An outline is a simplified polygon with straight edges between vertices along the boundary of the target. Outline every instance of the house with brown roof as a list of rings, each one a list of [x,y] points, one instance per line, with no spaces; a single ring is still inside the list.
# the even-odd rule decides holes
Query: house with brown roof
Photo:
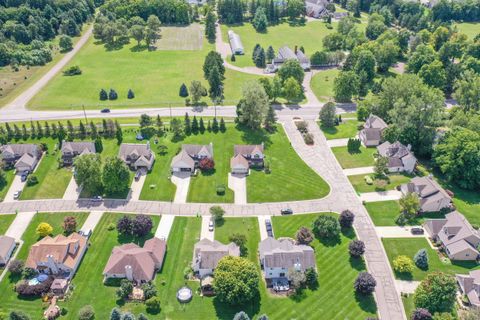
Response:
[[[452,199],[448,193],[430,176],[425,177],[416,177],[412,178],[410,182],[400,186],[400,190],[404,195],[408,193],[415,193],[418,195],[420,202],[420,212],[437,212],[445,208],[450,208]]]
[[[0,148],[2,160],[4,167],[8,168],[13,167],[19,172],[29,171],[33,171],[42,155],[42,152],[39,147],[35,144],[9,144],[1,147]]]
[[[195,244],[192,262],[192,267],[194,272],[199,278],[203,278],[206,276],[213,275],[214,270],[221,259],[226,256],[233,256],[240,257],[240,250],[239,246],[232,242],[226,245],[218,241],[214,240],[212,241],[208,239],[204,238]]]
[[[63,141],[61,148],[61,157],[63,165],[72,165],[75,157],[80,155],[89,154],[95,154],[96,150],[94,142],[77,142]]]
[[[391,143],[388,140],[377,147],[377,152],[379,156],[384,157],[388,159],[387,167],[390,172],[405,172],[412,173],[414,170],[417,162],[416,158],[411,150],[411,145],[406,146],[398,141]]]
[[[375,115],[371,114],[366,120],[364,124],[363,128],[359,133],[359,137],[363,144],[367,147],[379,146],[382,141],[382,136],[383,132],[388,126],[383,119]]]
[[[143,247],[141,247],[133,243],[130,243],[114,247],[110,257],[104,269],[103,274],[105,279],[114,278],[124,278],[138,283],[150,281],[154,279],[156,271],[161,269],[167,248],[165,239],[164,240],[155,237],[146,241]]]
[[[429,219],[424,222],[424,228],[433,240],[440,242],[446,253],[451,260],[470,260],[475,261],[479,256],[478,246],[480,243],[480,233],[474,229],[465,217],[460,213],[455,211],[446,215],[444,219]]]
[[[213,144],[211,143],[207,145],[183,144],[179,153],[172,159],[171,168],[171,172],[174,173],[187,172],[194,173],[199,164],[202,159],[206,158],[213,159]]]
[[[148,142],[145,144],[123,143],[120,146],[118,157],[128,166],[133,170],[144,169],[150,171],[153,165],[155,158],[155,156],[150,147],[150,143]]]
[[[63,235],[58,235],[54,237],[47,236],[31,246],[28,257],[26,261],[25,266],[36,270],[40,273],[63,276],[67,278],[73,277],[87,248],[87,239],[84,237],[77,233],[73,233],[67,237]]]
[[[474,270],[470,271],[468,275],[456,274],[456,279],[458,284],[460,288],[461,293],[465,295],[468,299],[471,305],[475,307],[480,308],[480,270]]]
[[[7,264],[16,246],[16,243],[14,238],[7,236],[3,235],[1,236],[0,237],[0,266],[5,265]]]
[[[231,173],[234,174],[248,174],[251,167],[258,168],[263,168],[264,164],[264,145],[263,143],[259,145],[234,145],[234,156],[230,159]]]
[[[316,268],[314,248],[306,245],[295,245],[291,239],[281,239],[277,240],[272,237],[268,237],[259,243],[259,254],[260,262],[266,281],[277,279],[288,279],[288,271],[292,269],[303,272],[310,268]]]

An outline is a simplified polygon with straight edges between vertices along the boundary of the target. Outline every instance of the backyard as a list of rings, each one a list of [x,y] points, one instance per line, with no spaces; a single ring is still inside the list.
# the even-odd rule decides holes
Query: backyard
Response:
[[[0,235],[4,235],[15,218],[17,216],[14,214],[3,214],[1,215],[0,216]]]
[[[330,127],[326,127],[320,124],[320,128],[323,132],[327,140],[336,139],[349,138],[353,138],[357,135],[358,131],[358,127],[360,124],[360,122],[356,120],[350,120],[346,121],[342,121],[338,126]]]
[[[383,191],[390,190],[394,190],[398,186],[405,183],[409,183],[411,176],[404,174],[388,174],[388,176],[377,179],[374,176],[374,174],[368,175],[362,174],[358,175],[348,176],[349,181],[353,186],[356,191],[360,193],[373,192]],[[372,179],[373,183],[367,184],[365,177],[369,175]]]
[[[344,147],[335,147],[331,148],[332,151],[343,169],[352,168],[365,167],[374,165],[374,156],[377,152],[376,148],[367,148],[363,146],[360,147],[359,152],[350,153],[345,145]]]

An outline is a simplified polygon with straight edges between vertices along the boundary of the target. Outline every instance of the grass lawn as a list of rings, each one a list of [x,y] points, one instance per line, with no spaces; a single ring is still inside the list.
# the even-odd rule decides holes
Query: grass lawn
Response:
[[[323,70],[314,75],[311,81],[311,86],[312,90],[318,99],[322,102],[326,102],[333,99],[333,92],[334,80],[340,72],[338,69],[335,68]]]
[[[204,40],[202,50],[178,50],[176,45],[169,50],[162,46],[161,50],[151,51],[142,48],[138,48],[135,40],[121,48],[110,51],[92,37],[67,66],[78,65],[82,70],[82,75],[70,77],[64,76],[60,73],[38,94],[29,102],[29,107],[33,109],[81,110],[83,105],[88,109],[98,109],[103,107],[116,108],[123,108],[135,106],[144,107],[168,107],[172,104],[176,106],[185,104],[185,99],[178,96],[179,89],[182,83],[189,85],[192,80],[201,80],[207,87],[202,68],[204,59],[208,52],[215,49],[214,45]],[[245,81],[258,78],[256,76],[233,71],[227,69],[224,82],[225,98],[224,104],[236,104],[241,96],[242,85]],[[117,91],[119,98],[114,101],[99,101],[99,93],[102,88],[106,90],[112,88]],[[135,92],[135,99],[127,99],[126,95],[129,88]],[[169,33],[169,27],[162,27],[162,32]],[[183,28],[173,27],[181,34]],[[210,100],[206,98],[203,102],[211,104]]]
[[[411,176],[404,174],[389,174],[387,179],[380,179],[387,182],[386,186],[381,186],[376,184],[375,179],[372,185],[368,185],[365,181],[365,174],[358,175],[348,176],[348,178],[351,183],[356,191],[360,193],[380,191],[393,190],[399,185],[409,182],[411,178]],[[369,175],[372,176],[372,181],[374,175]]]
[[[0,203],[4,199],[7,193],[14,178],[14,170],[7,170],[3,172],[5,173],[5,179],[4,183],[0,183]]]
[[[377,151],[376,148],[367,148],[363,146],[360,147],[360,151],[357,153],[349,153],[347,146],[341,147],[335,147],[331,148],[333,152],[340,164],[343,169],[352,168],[365,167],[374,165],[374,155]]]
[[[467,273],[471,270],[480,268],[475,262],[463,261],[451,261],[447,258],[440,258],[436,250],[432,249],[425,238],[383,238],[382,241],[391,265],[394,259],[400,255],[405,255],[413,259],[414,255],[422,248],[426,248],[429,258],[429,268],[426,270],[422,270],[415,266],[412,274],[402,274],[394,272],[397,279],[410,280],[415,280],[419,281],[425,278],[428,273],[434,271],[439,271],[451,274],[460,273]]]
[[[0,215],[0,235],[4,235],[5,233],[8,229],[11,223],[12,223],[16,216],[15,214],[4,214]]]
[[[330,127],[326,127],[319,124],[320,128],[323,132],[327,140],[335,139],[348,138],[352,138],[356,136],[358,132],[358,127],[360,122],[356,120],[349,120],[347,121],[342,121],[338,126]]]
[[[408,294],[410,295],[404,296],[402,294],[402,300],[405,312],[407,316],[407,318],[409,318],[415,309],[414,301],[413,298],[413,294]]]
[[[245,217],[243,218],[225,218],[223,222],[217,223],[215,229],[215,239],[225,244],[230,243],[229,238],[232,234],[237,233],[245,235],[247,239],[246,248],[247,246],[247,251],[245,257],[248,257],[248,259],[256,263],[257,261],[257,250],[258,244],[260,240],[260,234],[258,220],[256,217]]]
[[[88,213],[38,213],[33,218],[26,230],[22,238],[24,243],[19,252],[17,258],[24,260],[27,258],[30,247],[40,239],[36,233],[36,229],[39,223],[44,222],[49,223],[54,229],[52,233],[54,236],[63,232],[62,226],[63,220],[66,216],[75,216],[77,223],[77,230],[82,226],[88,215]],[[2,293],[2,302],[0,305],[0,310],[3,310],[7,312],[14,310],[21,310],[25,312],[35,319],[40,319],[43,313],[42,306],[42,302],[40,298],[31,299],[19,298],[16,293],[12,290],[12,286],[19,280],[8,272],[5,277],[0,283],[0,290]]]
[[[373,221],[376,226],[396,226],[395,220],[400,215],[401,208],[398,201],[390,200],[392,201],[367,202],[365,206],[369,214]],[[439,219],[444,217],[444,215],[440,213],[424,213],[409,221],[406,225],[421,225],[427,219]]]
[[[467,35],[469,39],[469,40],[473,40],[476,35],[480,34],[480,23],[469,23],[466,22],[462,23],[458,23],[454,25],[458,28],[458,31]]]

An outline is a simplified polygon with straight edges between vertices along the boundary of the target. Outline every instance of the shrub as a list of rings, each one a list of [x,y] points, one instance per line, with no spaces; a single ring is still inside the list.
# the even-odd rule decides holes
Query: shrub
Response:
[[[63,73],[64,76],[70,76],[81,75],[82,73],[82,72],[78,65],[77,67],[76,65],[74,66],[72,66],[64,70]]]
[[[415,265],[421,269],[428,269],[429,261],[428,255],[426,249],[421,249],[415,254],[414,259]]]
[[[214,169],[215,165],[214,160],[210,158],[204,158],[200,160],[199,164],[199,168],[203,171],[210,171]]]
[[[63,224],[63,228],[66,233],[71,233],[75,231],[77,226],[77,224],[76,220],[74,216],[68,216],[64,218]]]
[[[336,123],[336,105],[332,102],[327,102],[322,108],[319,113],[319,118],[322,125],[322,126],[327,127],[334,127]]]
[[[142,285],[142,291],[143,289],[145,299],[149,300],[148,299],[157,295],[157,290],[154,284],[152,283],[146,283]]]
[[[78,319],[81,320],[91,320],[95,319],[95,313],[93,307],[90,305],[86,305],[79,310],[78,315]]]
[[[132,234],[137,237],[143,237],[150,233],[153,227],[153,223],[151,217],[150,217],[146,215],[140,214],[135,216],[135,217],[132,221]]]
[[[9,262],[11,263],[8,266],[8,271],[14,275],[20,275],[23,271],[24,267],[24,263],[23,261],[18,259],[15,259]]]
[[[334,238],[339,236],[340,232],[340,225],[337,219],[331,216],[324,215],[320,215],[313,223],[313,232],[317,238]]]
[[[366,295],[373,293],[375,289],[376,285],[376,281],[370,273],[366,272],[361,272],[355,281],[354,286],[355,289],[358,293]]]
[[[226,189],[225,185],[221,184],[222,185],[217,185],[216,190],[217,195],[224,195],[226,191]]]
[[[122,217],[117,221],[117,231],[121,234],[131,234],[132,232],[132,219],[126,215]]]
[[[308,123],[304,121],[296,121],[295,123],[298,130],[302,133],[307,133],[308,131]]]
[[[189,96],[188,90],[186,85],[183,82],[179,90],[179,96],[185,98]]]
[[[114,89],[110,89],[108,96],[108,99],[111,100],[116,100],[118,98],[118,94],[117,93]]]
[[[118,288],[116,292],[117,296],[121,299],[125,299],[131,294],[133,290],[133,286],[132,282],[127,279],[122,279],[120,284],[120,288]]]
[[[160,302],[159,298],[155,297],[148,298],[145,302],[146,307],[149,312],[158,312],[160,309]]]
[[[136,98],[135,97],[135,95],[133,91],[131,90],[133,89],[129,89],[127,94],[127,98],[130,99]]]
[[[372,185],[373,184],[373,180],[371,176],[369,175],[365,175],[367,176],[364,176],[365,183],[368,185]]]
[[[360,139],[350,138],[349,139],[347,143],[347,149],[349,153],[357,153],[360,151],[361,143]]]
[[[304,141],[307,145],[313,145],[314,143],[313,135],[311,133],[307,133],[303,135]]]
[[[352,240],[349,244],[349,252],[352,257],[357,258],[361,257],[364,254],[365,250],[365,245],[363,241],[359,240]]]
[[[318,287],[318,275],[315,269],[313,268],[307,268],[305,272],[305,282],[307,286],[311,289],[314,289]]]
[[[340,214],[339,218],[339,222],[341,227],[344,228],[351,228],[353,224],[354,220],[354,215],[351,211],[347,210],[345,210]]]
[[[236,60],[235,54],[232,54],[230,60],[233,62],[237,61]]]
[[[25,267],[22,272],[22,277],[25,279],[29,279],[34,277],[37,273],[38,272],[34,269],[29,267]]]
[[[31,297],[40,296],[50,291],[50,287],[53,282],[53,277],[49,277],[48,279],[36,285],[30,285],[29,286],[28,281],[22,281],[16,284],[15,289],[15,290],[19,295],[23,296],[27,296]]]
[[[108,95],[106,91],[103,89],[101,89],[99,95],[99,99],[103,101],[108,99]]]
[[[120,309],[115,307],[115,308],[112,309],[110,315],[110,320],[121,320],[122,313]]]
[[[44,237],[51,234],[53,231],[53,227],[49,224],[45,222],[43,222],[39,224],[36,229],[36,232],[39,236]]]
[[[115,224],[114,223],[110,223],[109,225],[108,223],[107,230],[109,231],[113,231],[115,228]]]
[[[135,316],[131,313],[129,312],[125,312],[127,313],[123,313],[121,320],[135,320]]]
[[[314,236],[311,230],[305,227],[301,227],[297,232],[296,235],[296,239],[298,244],[301,244],[308,245],[313,241],[314,237]]]
[[[416,308],[412,314],[411,319],[412,320],[430,320],[432,319],[432,315],[431,314],[427,309],[421,308],[417,308],[417,310]]]
[[[12,311],[9,315],[9,320],[31,320],[30,316],[29,316],[25,313],[22,311]]]
[[[396,257],[393,261],[393,268],[396,272],[403,273],[411,273],[413,270],[414,266],[413,262],[409,257],[404,255],[401,255]]]
[[[32,186],[38,184],[38,178],[34,175],[29,175],[27,179],[27,183],[26,181],[27,186]]]
[[[222,220],[225,213],[225,210],[220,206],[214,206],[210,207],[209,211],[213,218],[215,222],[218,222]]]

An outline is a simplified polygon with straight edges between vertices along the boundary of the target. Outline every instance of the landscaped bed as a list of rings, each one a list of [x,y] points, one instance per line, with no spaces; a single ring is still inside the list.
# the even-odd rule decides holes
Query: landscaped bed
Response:
[[[357,135],[360,122],[356,120],[346,120],[348,121],[343,121],[337,126],[331,127],[327,127],[320,125],[320,128],[323,132],[327,140],[336,139],[349,138],[353,138]]]
[[[373,174],[368,175],[362,174],[358,175],[348,176],[349,181],[353,186],[356,191],[361,193],[370,192],[393,190],[398,186],[405,183],[409,183],[411,176],[404,174],[389,174],[388,176],[376,179]],[[369,175],[372,179],[372,184],[367,184],[365,177]]]
[[[335,147],[331,148],[333,152],[340,164],[343,169],[352,168],[365,167],[374,165],[374,155],[377,151],[376,148],[367,148],[363,146],[360,147],[359,152],[351,153],[346,146],[341,147]]]

